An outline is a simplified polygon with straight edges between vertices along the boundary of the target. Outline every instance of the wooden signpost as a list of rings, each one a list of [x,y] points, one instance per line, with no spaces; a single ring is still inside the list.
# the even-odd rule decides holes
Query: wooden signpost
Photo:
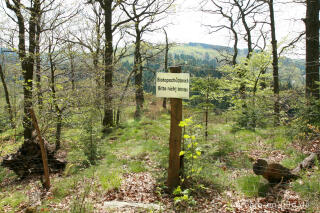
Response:
[[[182,98],[187,99],[189,98],[189,74],[181,73],[181,67],[180,66],[176,67],[170,67],[170,73],[158,73],[156,81],[156,93],[157,97],[163,97],[170,98],[171,108],[170,136],[169,143],[169,147],[170,151],[169,156],[169,163],[167,183],[168,189],[172,190],[179,185],[180,180],[179,176],[180,168],[180,154],[181,148],[182,128],[178,125],[182,120]]]

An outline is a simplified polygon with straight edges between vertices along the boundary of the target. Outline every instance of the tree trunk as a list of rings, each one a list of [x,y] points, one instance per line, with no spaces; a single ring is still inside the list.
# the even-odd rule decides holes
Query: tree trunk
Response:
[[[74,60],[74,56],[71,50],[70,51],[70,65],[71,77],[71,81],[72,89],[74,92],[75,88],[75,69]]]
[[[5,96],[6,101],[7,105],[7,111],[8,109],[10,123],[12,128],[15,128],[15,123],[13,117],[12,107],[11,106],[9,93],[7,87],[7,83],[6,85],[5,79],[4,72],[3,72],[1,64],[0,65],[0,77],[3,85]]]
[[[38,15],[38,19],[36,27],[36,39],[35,37],[36,43],[35,51],[36,57],[36,82],[37,94],[39,109],[41,110],[43,106],[43,101],[41,89],[41,66],[40,49],[40,37],[41,31],[40,22],[40,18]]]
[[[277,126],[280,124],[280,109],[279,86],[278,61],[277,44],[275,26],[274,11],[273,4],[273,0],[268,1],[270,16],[271,36],[272,42],[271,40],[272,46],[272,50],[273,60],[272,64],[273,68],[273,89],[275,101],[274,104],[274,114],[275,116],[274,121],[274,125]]]
[[[235,3],[239,10],[241,14],[241,20],[246,32],[247,38],[247,42],[248,52],[247,57],[249,60],[252,50],[253,52],[252,45],[252,41],[251,30],[248,25],[246,20],[246,16],[245,12],[241,6],[238,1],[234,0]]]
[[[103,121],[104,131],[106,132],[110,132],[113,125],[113,112],[112,101],[113,99],[112,94],[113,84],[112,79],[113,81],[113,46],[112,23],[112,0],[106,0],[104,2],[105,24],[105,56],[104,54],[105,60],[104,58],[105,62],[104,84],[105,88],[104,95],[104,116]]]
[[[34,0],[32,6],[26,11],[30,11],[30,14],[25,16],[29,18],[29,23],[28,36],[26,36],[25,21],[21,11],[26,7],[19,1],[13,1],[12,5],[10,1],[6,1],[6,6],[16,14],[19,34],[18,56],[21,62],[22,72],[24,80],[23,88],[24,100],[24,114],[23,118],[24,136],[24,142],[17,152],[5,157],[0,165],[7,167],[15,172],[20,177],[25,177],[30,174],[43,174],[43,170],[41,158],[41,152],[39,143],[33,135],[32,132],[33,128],[30,110],[32,106],[32,96],[33,78],[35,55],[36,42],[35,38],[36,30],[37,18],[40,13],[40,6],[42,1],[38,0]],[[48,163],[51,171],[55,171],[64,169],[66,163],[58,160],[54,157],[55,153],[50,151],[47,148]],[[27,55],[26,48],[26,37],[29,39],[29,49]],[[45,146],[49,147],[48,142]]]
[[[234,51],[232,61],[232,65],[236,65],[237,63],[237,59],[238,51],[237,47],[238,43],[238,36],[236,31],[234,30],[233,26],[233,22],[232,20],[230,25],[231,29],[232,33],[233,31],[234,39],[234,45],[233,47]]]
[[[130,72],[130,73],[127,79],[126,85],[120,97],[120,99],[117,111],[116,120],[116,124],[119,125],[120,123],[120,119],[121,109],[122,103],[126,93],[129,86],[129,85],[131,78],[132,74],[134,74],[134,71]]]
[[[305,21],[306,29],[306,90],[305,90],[307,98],[312,98],[319,99],[319,87],[316,82],[319,81],[319,0],[307,0],[306,17]]]
[[[167,33],[165,29],[164,30],[166,41],[165,51],[164,66],[164,70],[166,74],[168,71],[168,58],[169,46]],[[167,100],[165,97],[163,100],[163,104],[162,104],[164,109],[167,109]]]
[[[56,144],[55,150],[56,150],[60,149],[61,145],[61,138],[62,122],[62,110],[60,110],[57,112],[57,116],[56,131],[56,140],[55,144]]]
[[[52,53],[53,53],[52,49],[52,45],[50,39],[49,42],[49,46],[48,51],[50,67],[50,74],[51,72],[50,80],[50,84],[52,100],[56,115],[57,118],[56,123],[56,139],[55,143],[56,147],[55,150],[58,150],[60,147],[61,142],[60,141],[62,125],[62,109],[60,109],[57,102],[55,86],[55,66],[54,62],[52,58]]]
[[[24,135],[24,142],[27,143],[32,142],[32,131],[33,129],[31,119],[30,110],[32,107],[32,97],[33,83],[34,61],[35,50],[36,44],[35,40],[36,26],[36,21],[37,21],[36,17],[39,12],[41,12],[37,10],[41,8],[36,8],[34,5],[35,9],[34,7],[31,12],[31,16],[29,22],[29,54],[26,58],[22,58],[22,66],[24,81],[23,89],[24,95],[24,115],[23,119]],[[25,36],[25,34],[20,34],[19,32],[19,37]],[[37,4],[35,1],[35,5],[38,4],[39,7],[40,5],[39,1],[37,1]]]
[[[141,118],[141,111],[143,107],[144,97],[143,93],[142,76],[143,67],[142,66],[141,47],[141,33],[139,30],[138,22],[136,22],[136,40],[135,44],[134,61],[134,67],[135,83],[135,87],[136,105],[136,109],[134,117],[137,120]]]

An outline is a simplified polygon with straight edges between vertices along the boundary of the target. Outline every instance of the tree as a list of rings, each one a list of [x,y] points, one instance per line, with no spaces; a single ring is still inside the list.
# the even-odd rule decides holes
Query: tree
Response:
[[[247,54],[247,58],[249,58],[251,53],[252,53],[254,48],[253,44],[254,45],[252,37],[252,32],[256,27],[258,23],[255,19],[257,14],[262,15],[263,11],[262,12],[261,8],[263,4],[258,2],[254,0],[238,1],[240,0],[233,0],[233,4],[238,8],[240,15],[239,19],[240,17],[243,26],[245,30],[245,35],[244,37],[247,42],[248,53]],[[252,19],[251,23],[247,20],[248,18]],[[258,39],[257,43],[259,41],[259,37]],[[260,34],[263,35],[263,33]]]
[[[234,41],[233,46],[233,51],[232,58],[231,62],[228,62],[228,59],[226,59],[227,63],[232,63],[230,64],[235,65],[237,62],[238,50],[238,41],[239,43],[238,33],[236,29],[236,27],[239,21],[239,15],[237,11],[235,11],[235,7],[233,4],[226,6],[225,2],[210,0],[204,0],[201,9],[201,11],[206,13],[213,14],[217,14],[222,16],[223,18],[227,20],[228,24],[214,25],[204,25],[210,29],[209,33],[214,33],[223,29],[225,29],[230,30],[233,36],[232,40]],[[207,9],[206,6],[207,8],[209,2],[211,2],[216,9]]]
[[[277,126],[280,124],[280,98],[279,94],[280,90],[279,85],[279,73],[278,50],[278,46],[276,38],[276,29],[274,7],[274,1],[272,0],[258,0],[267,4],[269,9],[269,15],[270,23],[269,23],[271,31],[271,35],[272,53],[273,59],[272,63],[273,71],[273,83],[274,103],[274,125]]]
[[[132,24],[134,29],[132,34],[128,29],[128,33],[133,36],[135,40],[134,42],[135,46],[134,53],[134,63],[133,67],[135,83],[136,108],[135,113],[135,119],[140,119],[144,101],[143,86],[143,78],[142,80],[143,72],[143,63],[142,54],[141,50],[143,42],[142,37],[146,32],[153,32],[159,29],[159,27],[154,27],[155,24],[163,19],[160,15],[165,13],[171,6],[175,0],[165,1],[165,2],[158,0],[149,0],[145,1],[139,0],[134,0],[131,2],[127,2],[125,1],[121,3],[121,7],[128,17],[128,19],[132,20]]]
[[[57,65],[61,60],[62,59],[58,57],[61,55],[61,51],[57,50],[59,44],[59,40],[53,38],[55,34],[52,30],[51,32],[52,33],[47,36],[48,50],[48,63],[50,72],[50,76],[49,77],[50,81],[49,85],[51,93],[51,101],[54,109],[54,113],[56,118],[56,123],[55,144],[55,148],[56,150],[60,149],[61,143],[60,139],[61,137],[62,125],[62,121],[63,111],[65,110],[66,106],[61,106],[61,102],[59,105],[58,101],[56,87],[56,74]],[[74,82],[70,82],[72,83],[72,90],[74,90]],[[67,44],[67,49],[69,48]],[[59,98],[60,100],[63,98]]]
[[[319,86],[317,83],[319,80],[319,10],[320,8],[318,0],[306,0],[306,16],[305,20],[306,32],[306,88],[305,92],[308,99],[313,98],[318,99],[320,98],[319,91]]]
[[[84,55],[87,55],[88,50],[90,54],[90,63],[87,63],[87,60],[83,60],[92,73],[93,74],[96,88],[95,101],[97,107],[100,107],[101,91],[103,90],[102,85],[102,70],[103,66],[102,62],[103,52],[103,38],[104,32],[103,30],[104,20],[102,12],[103,11],[99,4],[92,4],[89,10],[84,10],[81,14],[80,18],[85,20],[86,25],[79,25],[75,32],[72,29],[68,31],[66,35],[70,35],[64,39],[69,43],[69,50],[67,55],[70,61],[70,67],[72,71],[74,68],[74,58],[75,52],[70,50],[76,45],[80,45]]]
[[[14,21],[18,24],[19,38],[18,53],[21,64],[22,72],[24,80],[23,88],[24,98],[24,115],[23,119],[24,135],[24,144],[32,143],[32,131],[33,129],[31,121],[31,116],[29,111],[32,106],[32,96],[34,64],[35,56],[35,51],[36,43],[35,39],[36,31],[36,26],[38,15],[40,12],[41,1],[39,0],[29,1],[30,5],[23,5],[20,0],[5,0],[7,8],[11,10],[15,14],[16,18]],[[26,40],[30,41],[29,42],[29,48],[27,52],[26,48]],[[28,25],[29,29],[26,31],[26,21],[28,18]],[[23,9],[27,8],[26,11],[30,14],[25,14]],[[27,31],[28,37],[26,34]]]
[[[219,99],[218,90],[220,86],[220,83],[218,79],[214,78],[213,78],[208,75],[207,78],[194,78],[192,81],[192,86],[191,84],[192,91],[193,91],[197,94],[192,96],[191,100],[195,101],[197,106],[198,106],[203,109],[204,109],[205,117],[205,138],[207,142],[208,134],[209,113],[209,110],[214,108],[214,104],[211,102],[216,101]]]
[[[113,84],[114,56],[113,41],[113,33],[122,25],[130,21],[130,18],[121,20],[121,15],[118,16],[118,20],[116,20],[116,23],[113,23],[113,17],[116,9],[122,1],[104,0],[89,0],[88,3],[98,2],[103,10],[104,14],[104,28],[105,32],[104,33],[105,37],[104,58],[105,67],[104,70],[104,113],[103,124],[105,132],[109,132],[114,124],[113,117],[113,108],[112,104],[113,100],[112,94]]]
[[[164,70],[167,74],[168,70],[168,58],[169,46],[168,37],[167,33],[165,29],[163,29],[164,31],[166,44],[165,42],[165,50],[164,65]],[[164,98],[163,100],[163,104],[162,104],[164,109],[168,108],[166,107],[167,103],[167,98]]]
[[[270,54],[266,52],[262,52],[258,53],[253,53],[250,58],[244,58],[235,66],[228,65],[220,67],[220,71],[224,73],[221,85],[225,86],[224,91],[224,98],[229,98],[232,102],[232,110],[235,114],[238,127],[243,128],[254,129],[258,126],[262,126],[266,121],[267,115],[270,109],[271,104],[269,102],[265,97],[271,92],[271,88],[265,86],[270,85],[269,80],[267,84],[266,82],[269,76],[266,71],[269,68],[272,61]],[[246,88],[247,96],[245,99],[241,98],[241,94],[238,93],[239,86],[243,84],[244,80],[246,83]],[[238,74],[240,69],[245,75],[240,77]],[[262,80],[264,84],[261,83]]]
[[[7,105],[7,109],[8,111],[10,123],[12,128],[15,128],[15,123],[13,117],[12,107],[10,102],[10,98],[7,86],[5,79],[4,72],[2,68],[2,66],[0,63],[0,75],[1,81],[3,85],[5,96],[6,101]]]

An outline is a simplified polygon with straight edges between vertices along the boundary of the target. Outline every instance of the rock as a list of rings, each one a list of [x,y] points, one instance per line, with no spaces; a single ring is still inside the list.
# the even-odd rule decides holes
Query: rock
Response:
[[[142,203],[127,202],[119,201],[107,201],[109,202],[104,202],[104,207],[107,208],[120,208],[127,207],[142,208],[146,209],[159,210],[163,209],[160,205],[156,204],[148,203],[150,204]]]

